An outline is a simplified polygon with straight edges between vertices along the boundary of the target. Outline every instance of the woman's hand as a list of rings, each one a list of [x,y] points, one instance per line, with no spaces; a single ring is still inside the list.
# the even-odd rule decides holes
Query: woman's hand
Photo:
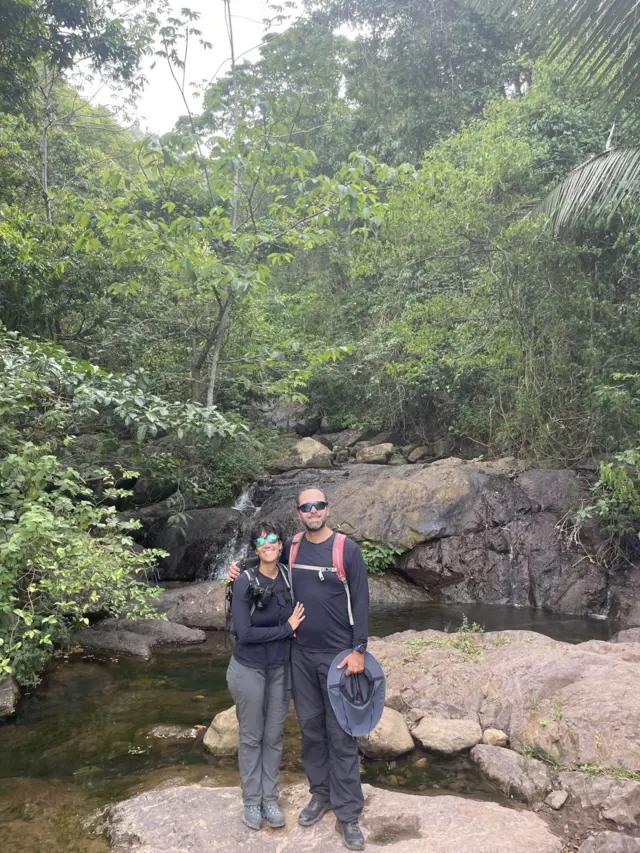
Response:
[[[305,618],[304,611],[304,607],[302,603],[298,602],[295,606],[292,614],[288,621],[295,632],[301,623]]]

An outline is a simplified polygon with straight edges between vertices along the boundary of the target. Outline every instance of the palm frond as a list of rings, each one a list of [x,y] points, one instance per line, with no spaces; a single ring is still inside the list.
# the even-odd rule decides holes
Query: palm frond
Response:
[[[625,102],[640,92],[640,0],[466,0],[467,5],[479,12],[492,14],[505,18],[517,17],[527,33],[550,49],[552,56],[558,58],[571,57],[570,70],[579,75],[586,82],[604,82],[615,99]]]
[[[628,147],[603,152],[572,170],[552,192],[532,210],[532,215],[544,213],[550,218],[555,232],[573,229],[579,224],[597,220],[606,214],[611,218],[626,199],[640,198],[640,147]]]

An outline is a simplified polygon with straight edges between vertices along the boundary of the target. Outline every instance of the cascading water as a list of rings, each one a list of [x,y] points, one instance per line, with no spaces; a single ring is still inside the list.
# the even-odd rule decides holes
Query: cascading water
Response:
[[[253,499],[258,485],[254,483],[244,488],[239,495],[232,508],[242,513],[243,519],[235,534],[216,555],[209,565],[208,579],[215,580],[226,578],[229,564],[233,561],[246,556],[247,549],[246,536],[246,530],[254,516],[261,508],[254,505]]]

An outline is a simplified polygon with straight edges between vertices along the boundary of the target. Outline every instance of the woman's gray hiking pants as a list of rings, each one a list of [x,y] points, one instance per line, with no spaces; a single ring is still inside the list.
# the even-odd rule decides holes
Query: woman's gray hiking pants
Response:
[[[269,669],[256,669],[245,666],[232,657],[227,672],[227,683],[236,705],[236,713],[239,724],[239,764],[244,804],[249,807],[278,802],[278,784],[283,743],[283,726],[289,703],[289,689],[290,679],[286,677],[285,666]]]

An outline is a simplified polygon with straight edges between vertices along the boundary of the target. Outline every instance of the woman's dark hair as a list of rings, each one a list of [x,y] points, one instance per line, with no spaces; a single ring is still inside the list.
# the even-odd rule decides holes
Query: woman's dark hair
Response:
[[[279,540],[283,543],[283,534],[280,525],[275,522],[268,521],[258,522],[252,526],[249,534],[251,547],[256,539],[263,535],[267,535],[273,533],[277,535]]]

